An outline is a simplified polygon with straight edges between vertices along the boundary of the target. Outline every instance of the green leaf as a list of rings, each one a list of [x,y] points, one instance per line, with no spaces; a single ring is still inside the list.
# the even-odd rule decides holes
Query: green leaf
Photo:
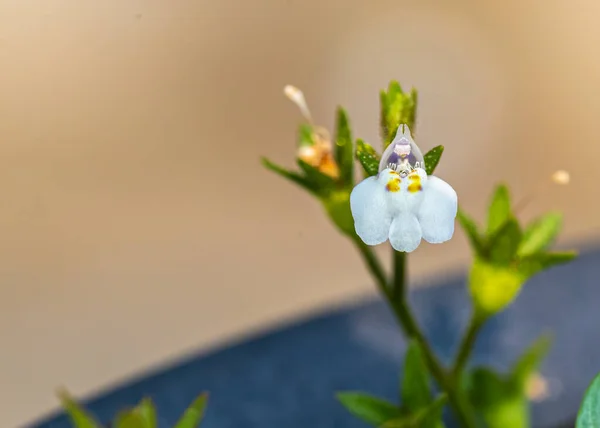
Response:
[[[131,409],[133,410],[123,411],[117,416],[115,424],[115,428],[146,428],[146,422],[144,418],[136,409]]]
[[[62,389],[58,391],[58,396],[66,413],[67,413],[74,427],[79,428],[100,428],[100,424],[81,406],[74,400],[66,390]]]
[[[356,392],[343,392],[336,395],[337,398],[348,411],[356,417],[372,425],[379,426],[392,419],[399,418],[401,415],[400,408],[391,403],[376,397]]]
[[[469,289],[475,306],[477,310],[481,311],[482,315],[492,315],[502,310],[515,299],[519,293],[526,278],[518,271],[511,267],[505,267],[490,263],[476,256],[471,269],[469,279]]]
[[[510,197],[508,189],[505,185],[499,185],[496,189],[489,208],[488,215],[487,234],[490,235],[496,232],[510,217]]]
[[[194,401],[186,410],[183,415],[173,428],[194,428],[198,427],[201,422],[203,418],[208,398],[208,393],[204,393],[194,400]]]
[[[361,164],[365,172],[367,177],[377,175],[379,167],[380,157],[376,150],[372,146],[360,139],[356,140],[356,157]]]
[[[333,178],[323,173],[316,168],[301,159],[297,159],[297,163],[300,168],[305,174],[305,179],[310,183],[312,188],[318,189],[319,194],[325,195],[334,188],[336,184]]]
[[[350,191],[336,191],[321,199],[325,209],[329,217],[342,233],[352,237],[356,236],[354,221],[350,207]]]
[[[491,406],[502,400],[507,393],[508,389],[504,381],[498,373],[487,367],[478,367],[473,369],[470,375],[469,399],[476,408]]]
[[[414,413],[396,418],[388,421],[381,425],[381,428],[443,428],[442,415],[443,408],[447,400],[446,394],[441,395],[425,407]]]
[[[496,231],[490,236],[488,245],[489,249],[489,259],[493,262],[503,265],[507,265],[513,261],[515,257],[522,238],[522,234],[520,226],[516,219],[510,217],[503,225],[496,229]]]
[[[385,90],[381,90],[380,93],[380,133],[381,138],[384,143],[388,140],[389,132],[388,125],[389,107],[389,103],[387,93]]]
[[[569,262],[576,258],[577,253],[573,251],[567,252],[545,252],[537,253],[522,259],[518,262],[518,269],[524,277],[529,278],[541,271],[545,270],[557,265]]]
[[[157,418],[156,409],[151,399],[145,397],[141,402],[136,409],[144,419],[144,424],[145,428],[157,428]]]
[[[484,240],[475,221],[463,211],[459,209],[457,214],[457,218],[467,237],[473,250],[476,255],[483,255],[485,250]]]
[[[277,165],[266,158],[262,158],[262,164],[268,169],[289,180],[315,195],[320,195],[320,189],[312,183],[305,177],[297,173],[288,170],[282,167]]]
[[[346,113],[342,108],[338,108],[337,115],[336,136],[335,159],[340,169],[340,178],[342,182],[348,186],[353,186],[354,159],[353,142],[348,118]]]
[[[298,133],[299,137],[299,147],[306,146],[314,146],[313,132],[313,128],[311,125],[303,123],[299,127]]]
[[[425,168],[427,175],[432,175],[440,160],[444,150],[444,146],[440,145],[433,148],[426,153],[424,157]]]
[[[537,369],[548,352],[552,344],[552,334],[543,334],[530,345],[530,346],[518,360],[511,371],[510,378],[510,382],[521,392],[525,391],[526,384],[529,378]]]
[[[431,401],[431,397],[429,381],[429,377],[426,365],[424,361],[421,349],[417,342],[411,340],[405,356],[403,378],[401,388],[402,406],[410,412],[414,412],[428,405]]]
[[[517,255],[520,257],[525,257],[536,253],[547,248],[554,240],[560,231],[562,224],[562,215],[559,213],[549,213],[535,220],[527,226],[523,234],[523,238],[518,250]]]
[[[397,81],[391,81],[387,91],[380,92],[381,115],[381,130],[384,150],[389,145],[396,133],[399,125],[403,123],[408,125],[414,136],[415,128],[416,111],[417,101],[417,91],[413,88],[409,94],[405,93]]]
[[[515,393],[510,387],[509,383],[492,370],[487,368],[480,367],[473,370],[470,375],[469,398],[476,410],[483,418],[488,428],[529,428],[529,413],[527,400],[523,394]]]
[[[579,410],[576,422],[576,428],[595,428],[600,427],[600,374],[598,374],[588,387],[584,395],[583,401]]]

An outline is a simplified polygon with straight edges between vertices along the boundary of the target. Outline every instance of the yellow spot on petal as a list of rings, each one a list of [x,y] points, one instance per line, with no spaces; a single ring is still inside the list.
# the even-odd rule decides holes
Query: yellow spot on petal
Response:
[[[386,186],[386,190],[390,192],[398,192],[400,191],[400,187],[401,179],[399,178],[396,178],[389,180]]]
[[[421,180],[420,176],[417,174],[412,174],[408,177],[410,181],[410,182],[407,188],[407,190],[411,193],[415,193],[421,191],[422,191],[422,187]]]

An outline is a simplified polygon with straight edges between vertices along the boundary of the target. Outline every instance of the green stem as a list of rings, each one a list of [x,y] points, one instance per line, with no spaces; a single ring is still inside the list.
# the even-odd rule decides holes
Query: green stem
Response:
[[[480,315],[478,311],[474,309],[466,331],[459,346],[459,348],[452,370],[452,376],[456,383],[460,381],[460,377],[465,367],[475,343],[478,334],[485,321],[485,317]]]
[[[391,290],[386,277],[385,272],[371,248],[367,246],[359,240],[355,242],[369,270],[376,280],[377,286],[388,302],[406,337],[416,340],[421,347],[430,371],[438,383],[448,395],[450,402],[461,425],[467,428],[472,428],[474,424],[457,391],[457,387],[437,358],[417,323],[415,318],[411,311],[406,299],[406,257],[404,253],[394,251],[394,277]]]

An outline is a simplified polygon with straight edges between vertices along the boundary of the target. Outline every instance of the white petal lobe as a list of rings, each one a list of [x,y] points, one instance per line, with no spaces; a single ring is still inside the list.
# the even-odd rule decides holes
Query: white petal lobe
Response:
[[[376,245],[385,242],[388,238],[392,217],[389,210],[386,198],[386,188],[378,181],[377,177],[369,177],[357,185],[353,190],[350,196],[350,203],[352,214],[354,218],[356,234],[368,245]]]
[[[402,212],[394,217],[390,228],[389,239],[392,246],[396,251],[407,252],[413,252],[420,244],[422,235],[420,226],[416,216],[408,212]]]
[[[418,218],[422,231],[423,239],[430,243],[442,243],[447,241],[452,238],[454,231],[454,225],[457,212],[457,194],[449,184],[435,176],[429,176],[426,187],[424,191],[424,197],[419,209]]]

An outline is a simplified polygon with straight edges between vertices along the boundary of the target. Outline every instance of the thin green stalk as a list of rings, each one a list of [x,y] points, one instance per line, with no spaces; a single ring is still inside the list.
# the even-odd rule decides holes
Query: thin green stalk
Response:
[[[456,387],[437,358],[417,323],[406,300],[406,258],[404,253],[394,252],[394,279],[390,290],[385,272],[371,248],[358,240],[354,240],[369,270],[376,280],[376,284],[392,309],[405,335],[410,338],[415,340],[420,344],[428,366],[434,378],[447,394],[461,425],[467,428],[471,428],[475,425],[465,409]]]
[[[473,349],[478,334],[485,321],[485,317],[480,315],[475,309],[471,317],[466,331],[460,343],[459,348],[452,370],[452,376],[456,383],[458,382],[469,358],[470,354]]]

